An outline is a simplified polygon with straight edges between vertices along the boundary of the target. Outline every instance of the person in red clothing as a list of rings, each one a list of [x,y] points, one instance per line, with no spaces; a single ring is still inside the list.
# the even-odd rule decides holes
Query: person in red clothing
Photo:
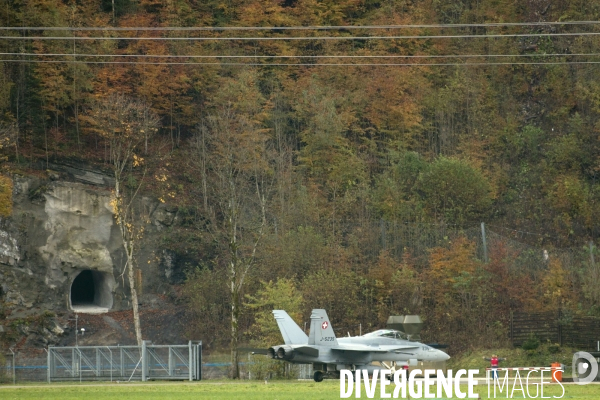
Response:
[[[491,358],[489,358],[483,357],[483,359],[490,362],[492,370],[492,379],[496,378],[498,377],[497,372],[498,365],[500,361],[504,361],[507,359],[505,358],[500,358],[495,354],[493,354]]]

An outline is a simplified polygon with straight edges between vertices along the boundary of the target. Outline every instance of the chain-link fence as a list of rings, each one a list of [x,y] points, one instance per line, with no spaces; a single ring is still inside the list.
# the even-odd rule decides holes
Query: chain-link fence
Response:
[[[57,381],[83,381],[96,380],[127,381],[136,380],[147,381],[152,379],[165,380],[201,380],[202,346],[201,342],[190,342],[186,345],[155,345],[143,340],[142,346],[76,346],[56,347],[52,346],[48,348],[47,369],[48,382]]]
[[[47,381],[47,350],[43,349],[29,349],[20,351],[14,350],[4,354],[4,364],[0,374],[0,382],[14,383],[28,381]]]
[[[109,347],[62,348],[57,356],[52,357],[51,368],[55,377],[52,381],[59,380],[83,381],[88,380],[122,380],[124,376],[133,380],[141,380],[141,351],[136,346],[111,346]],[[48,354],[46,349],[15,350],[14,359],[12,353],[5,353],[0,371],[0,383],[48,382]],[[263,367],[267,363],[275,363],[262,355],[242,354],[240,358],[240,378],[253,380],[290,379],[312,379],[312,365],[293,365],[274,361],[284,368],[283,374]],[[165,376],[169,379],[188,380],[187,354],[172,355],[170,364],[167,346],[163,348],[154,350],[155,354],[150,358],[148,372],[149,379],[162,379],[161,376]],[[210,354],[203,356],[201,364],[202,380],[221,380],[230,377],[231,362],[228,354]],[[168,372],[171,368],[173,370],[170,378]]]

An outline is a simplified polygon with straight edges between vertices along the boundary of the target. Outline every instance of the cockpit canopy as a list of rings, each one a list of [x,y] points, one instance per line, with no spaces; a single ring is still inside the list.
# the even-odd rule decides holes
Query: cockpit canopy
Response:
[[[365,334],[363,337],[384,337],[388,338],[399,339],[408,340],[408,339],[407,335],[403,332],[397,330],[387,329],[383,329]]]

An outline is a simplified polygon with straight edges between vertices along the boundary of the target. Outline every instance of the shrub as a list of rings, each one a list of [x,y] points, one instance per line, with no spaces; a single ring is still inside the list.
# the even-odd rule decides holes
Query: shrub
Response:
[[[548,352],[552,354],[556,354],[560,352],[561,349],[559,344],[550,344],[548,347]]]
[[[533,333],[529,335],[529,336],[523,343],[522,348],[529,351],[536,350],[540,345],[540,341]]]

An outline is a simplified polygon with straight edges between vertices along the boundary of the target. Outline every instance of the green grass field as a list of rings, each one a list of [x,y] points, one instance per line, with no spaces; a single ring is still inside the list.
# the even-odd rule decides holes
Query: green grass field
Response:
[[[321,383],[317,383],[309,381],[272,381],[268,383],[243,381],[239,382],[224,381],[220,382],[210,381],[191,383],[172,382],[166,383],[160,382],[144,384],[139,383],[101,384],[79,384],[27,385],[13,388],[9,385],[0,385],[0,399],[6,400],[11,399],[25,400],[30,399],[83,399],[87,400],[108,399],[224,399],[244,400],[299,399],[305,400],[314,399],[340,399],[340,386],[338,380],[327,380]],[[581,386],[572,384],[565,386],[564,399],[600,399],[600,384]],[[558,385],[548,386],[544,385],[544,396],[560,396],[563,392]],[[481,386],[478,391],[483,399],[487,399],[487,386]],[[523,398],[521,392],[515,392],[514,398]],[[505,394],[497,394],[496,398],[506,398]],[[531,395],[535,396],[535,388],[530,387]],[[361,398],[367,399],[364,389]],[[375,398],[379,398],[379,386]]]

